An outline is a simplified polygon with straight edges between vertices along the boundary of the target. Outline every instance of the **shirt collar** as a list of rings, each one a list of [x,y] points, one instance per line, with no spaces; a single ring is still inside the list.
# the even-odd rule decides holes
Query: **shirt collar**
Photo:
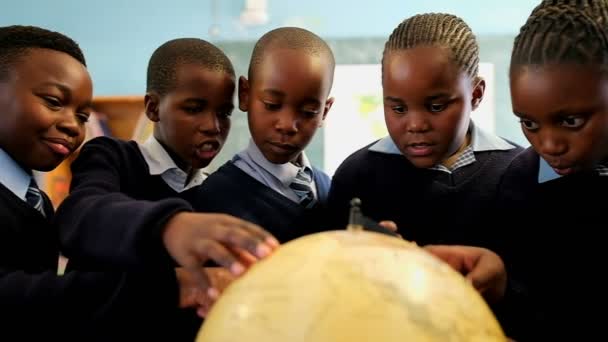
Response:
[[[471,143],[474,152],[490,151],[495,150],[509,150],[516,147],[505,140],[494,134],[488,132],[478,127],[471,121],[470,125],[471,135]],[[402,154],[390,136],[381,139],[369,148],[370,151],[389,154]]]
[[[245,154],[258,166],[278,179],[283,185],[288,186],[291,184],[301,167],[299,167],[292,163],[278,164],[272,163],[266,159],[256,144],[250,139],[247,149],[237,155],[237,156]],[[301,159],[302,167],[312,169],[310,162],[303,150],[301,153]]]
[[[149,168],[150,175],[160,175],[169,170],[174,169],[178,167],[165,149],[152,134],[143,144],[140,144],[140,149]]]
[[[0,169],[0,182],[18,197],[24,200],[26,193],[32,178],[31,174],[26,171],[20,166],[2,149],[0,149],[0,165],[3,165]]]
[[[559,174],[541,157],[539,157],[539,166],[538,179],[538,183],[544,183],[561,177],[563,176]],[[598,165],[594,170],[598,172],[599,176],[608,176],[608,167],[604,165]]]
[[[149,168],[150,175],[161,175],[170,186],[175,190],[179,192],[201,184],[206,179],[207,175],[202,169],[196,170],[196,174],[191,177],[190,183],[185,184],[188,174],[179,168],[166,150],[155,137],[151,134],[144,143],[139,145],[140,150]],[[172,181],[167,181],[169,177]],[[177,189],[177,184],[181,185]]]

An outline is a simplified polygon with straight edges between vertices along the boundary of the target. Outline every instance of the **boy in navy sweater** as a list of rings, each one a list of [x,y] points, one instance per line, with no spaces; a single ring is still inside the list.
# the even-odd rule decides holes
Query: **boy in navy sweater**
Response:
[[[103,137],[94,139],[84,145],[72,166],[71,193],[58,208],[57,219],[66,255],[75,269],[154,269],[170,266],[182,266],[198,279],[202,288],[208,287],[207,273],[201,267],[209,259],[229,269],[234,276],[242,274],[251,260],[268,255],[278,244],[275,239],[256,225],[227,215],[194,213],[191,203],[197,188],[206,177],[202,169],[210,163],[222,146],[229,131],[235,85],[235,79],[232,64],[218,48],[203,40],[191,38],[170,40],[159,47],[149,60],[145,101],[145,113],[155,123],[153,136],[141,145],[133,141],[124,141]],[[184,339],[193,339],[201,323],[200,319],[194,319],[188,326],[178,329],[185,335]],[[217,296],[217,289],[209,288],[211,297]]]
[[[175,331],[165,329],[179,307],[196,307],[200,299],[196,297],[198,285],[187,272],[176,272],[173,266],[143,267],[126,271],[116,269],[112,270],[82,271],[70,270],[60,277],[57,272],[60,249],[57,228],[53,221],[53,208],[49,199],[38,187],[31,170],[50,171],[77,149],[84,139],[85,125],[91,110],[92,84],[82,52],[75,42],[62,34],[35,27],[21,26],[0,27],[0,165],[0,283],[0,318],[3,323],[3,334],[25,340],[102,341],[135,338],[173,338]],[[131,319],[135,315],[139,317],[138,322]],[[197,256],[206,256],[205,251]]]
[[[588,314],[604,309],[607,301],[604,283],[597,274],[604,266],[604,240],[599,235],[605,226],[605,195],[608,191],[608,78],[608,31],[605,26],[608,16],[608,4],[604,1],[561,1],[545,1],[535,8],[515,40],[510,67],[511,95],[514,113],[520,118],[523,132],[532,145],[513,160],[505,172],[498,194],[498,226],[503,227],[503,242],[497,249],[507,266],[502,268],[501,277],[508,274],[510,280],[524,285],[528,308],[518,311],[525,329],[515,336],[518,341],[559,340],[569,339],[590,340],[603,331],[603,322]],[[444,260],[462,258],[464,249],[443,251]],[[481,275],[475,266],[463,271],[477,272],[480,278],[489,279],[498,273],[486,269]],[[475,257],[487,256],[489,251],[479,251]]]
[[[200,210],[227,213],[263,226],[283,243],[318,229],[317,221],[325,204],[331,180],[325,173],[311,165],[304,151],[325,118],[333,102],[333,98],[328,98],[332,84],[335,63],[332,51],[322,39],[311,32],[300,28],[285,27],[268,32],[255,44],[249,68],[248,78],[242,76],[239,80],[239,108],[248,113],[248,121],[252,139],[247,148],[208,177],[201,188],[197,206]]]

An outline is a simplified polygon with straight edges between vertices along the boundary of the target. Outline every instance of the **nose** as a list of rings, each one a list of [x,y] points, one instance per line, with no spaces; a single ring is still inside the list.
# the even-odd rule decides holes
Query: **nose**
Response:
[[[431,126],[425,113],[415,112],[412,111],[406,114],[407,120],[407,131],[410,133],[424,133],[430,130]]]
[[[76,137],[84,133],[84,126],[78,118],[78,114],[74,111],[69,111],[64,115],[62,115],[60,119],[56,124],[57,129],[61,132],[71,137]]]
[[[278,112],[276,117],[275,128],[278,131],[283,134],[292,135],[298,132],[298,115],[291,110],[283,110],[285,111]]]
[[[539,134],[540,148],[539,152],[544,155],[554,156],[558,156],[562,155],[568,151],[568,145],[565,139],[564,139],[558,134],[548,131]]]
[[[204,116],[203,120],[199,123],[199,130],[203,133],[207,135],[216,135],[221,132],[222,124],[220,121],[221,120],[216,113],[210,113]]]

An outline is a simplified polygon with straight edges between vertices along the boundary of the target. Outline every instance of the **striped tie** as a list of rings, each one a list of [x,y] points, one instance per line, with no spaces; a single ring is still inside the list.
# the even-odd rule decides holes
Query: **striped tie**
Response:
[[[44,203],[43,198],[41,192],[36,183],[34,179],[32,179],[26,193],[26,202],[41,213],[45,218],[46,216],[44,209]]]
[[[296,176],[290,185],[290,188],[295,192],[299,199],[299,203],[306,208],[310,208],[314,206],[316,202],[314,196],[311,185],[312,185],[312,170],[307,167],[302,167],[298,172]]]

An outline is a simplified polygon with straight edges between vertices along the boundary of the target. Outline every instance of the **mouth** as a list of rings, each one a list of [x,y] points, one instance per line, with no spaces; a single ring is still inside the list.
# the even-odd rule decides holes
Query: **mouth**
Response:
[[[195,153],[198,158],[207,160],[215,157],[219,151],[221,145],[219,141],[215,140],[209,140],[201,143],[197,145],[195,149]]]
[[[558,162],[549,162],[549,164],[554,171],[558,174],[562,176],[568,175],[573,173],[576,171],[576,167],[562,163]]]
[[[431,155],[433,152],[435,144],[428,142],[413,142],[415,143],[410,143],[406,145],[406,150],[408,154],[409,155],[415,157],[425,157]]]
[[[61,138],[43,138],[44,143],[55,153],[60,155],[64,157],[72,153],[76,148],[72,142],[71,144],[68,140]]]
[[[562,176],[568,175],[573,173],[575,172],[575,168],[573,167],[553,167],[552,165],[553,170],[558,174]]]
[[[298,151],[299,149],[296,145],[283,143],[275,142],[269,142],[267,143],[273,147],[273,149],[277,150],[281,153],[292,153]]]

